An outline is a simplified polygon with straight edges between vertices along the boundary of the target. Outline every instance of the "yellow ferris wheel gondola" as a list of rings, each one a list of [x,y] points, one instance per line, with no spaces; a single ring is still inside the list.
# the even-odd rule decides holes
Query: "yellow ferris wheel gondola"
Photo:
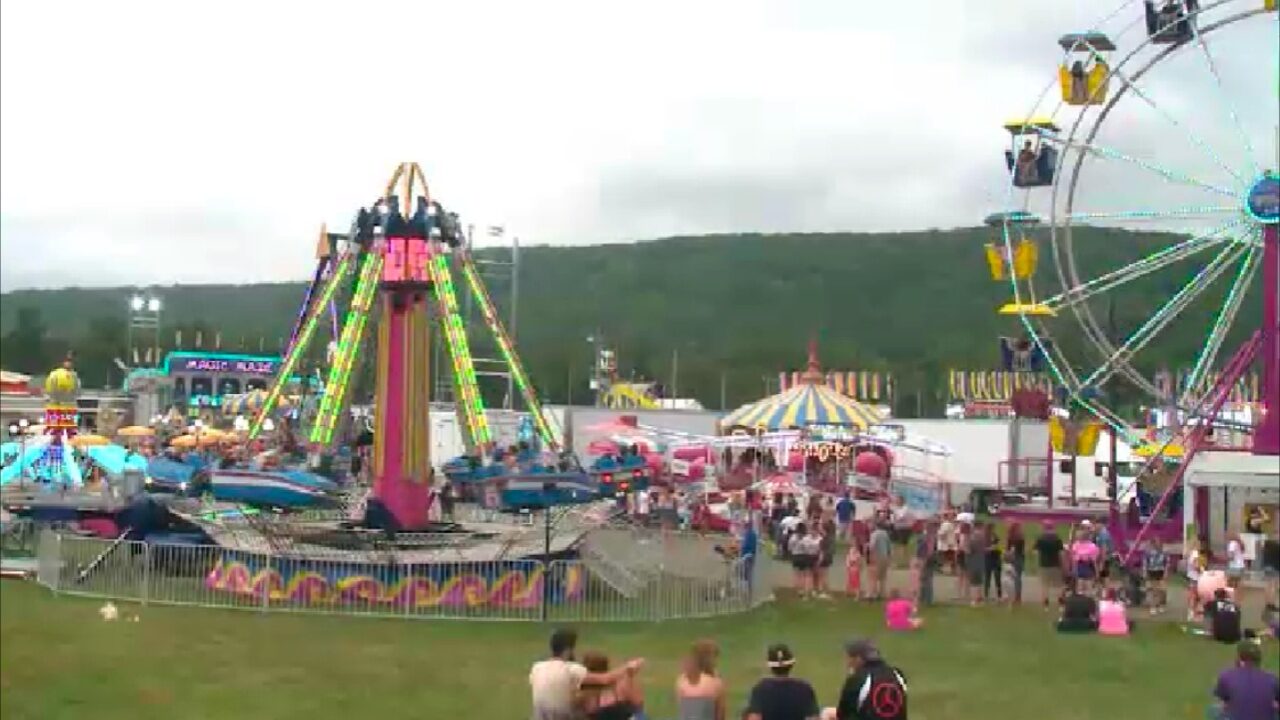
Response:
[[[1059,78],[1062,100],[1069,105],[1099,105],[1106,101],[1111,72],[1107,56],[1117,48],[1105,34],[1091,32],[1066,34],[1057,41],[1066,54],[1059,70]]]
[[[1005,213],[995,213],[987,216],[983,221],[988,227],[999,228],[1002,234],[1006,225],[1016,230],[1017,239],[1010,242],[1012,250],[1006,244],[1002,235],[985,245],[985,251],[989,272],[993,281],[1027,281],[1034,277],[1038,266],[1039,250],[1036,241],[1029,236],[1024,229],[1038,225],[1040,220],[1036,215],[1023,211]],[[1028,282],[1023,302],[1016,297],[997,311],[1002,315],[1054,316],[1055,312],[1051,308],[1036,301],[1032,290]]]

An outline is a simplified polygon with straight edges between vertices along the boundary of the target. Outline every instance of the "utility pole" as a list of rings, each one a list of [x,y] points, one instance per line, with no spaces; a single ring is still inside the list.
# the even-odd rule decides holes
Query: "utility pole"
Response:
[[[722,370],[720,377],[720,402],[719,409],[722,411],[726,410],[726,372]]]
[[[669,392],[669,397],[673,399],[679,397],[678,388],[678,349],[673,349],[672,357],[671,386]]]

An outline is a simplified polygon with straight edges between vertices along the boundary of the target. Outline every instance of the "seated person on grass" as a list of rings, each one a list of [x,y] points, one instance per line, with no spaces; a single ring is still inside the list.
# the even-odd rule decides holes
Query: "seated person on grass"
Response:
[[[1214,593],[1214,599],[1205,605],[1204,614],[1205,632],[1216,641],[1227,644],[1234,644],[1239,642],[1243,637],[1241,614],[1240,608],[1230,596],[1225,588],[1218,588]]]
[[[1098,612],[1098,631],[1100,635],[1121,636],[1129,635],[1130,630],[1130,624],[1127,617],[1125,605],[1117,599],[1117,592],[1112,588],[1107,588],[1104,593],[1104,599],[1099,603]]]
[[[1058,632],[1085,633],[1098,631],[1099,611],[1096,600],[1073,589],[1063,602],[1061,616],[1056,625]]]
[[[887,629],[898,631],[908,631],[920,629],[924,625],[924,620],[918,617],[916,605],[909,599],[902,597],[900,591],[895,588],[889,592],[889,597],[885,607],[885,617]]]

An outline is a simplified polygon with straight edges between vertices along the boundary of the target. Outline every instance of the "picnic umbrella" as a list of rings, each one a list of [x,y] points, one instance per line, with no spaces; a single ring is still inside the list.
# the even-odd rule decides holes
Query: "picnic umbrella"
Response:
[[[69,443],[72,447],[83,448],[107,445],[111,444],[111,440],[101,435],[93,434],[75,435],[70,439]]]

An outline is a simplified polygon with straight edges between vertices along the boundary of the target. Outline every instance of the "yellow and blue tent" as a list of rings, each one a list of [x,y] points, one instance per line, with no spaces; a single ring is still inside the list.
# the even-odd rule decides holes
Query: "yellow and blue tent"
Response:
[[[816,356],[816,346],[811,345],[808,368],[797,385],[780,393],[741,407],[725,416],[720,423],[722,430],[728,430],[736,427],[771,430],[801,429],[813,425],[837,425],[863,430],[883,420],[879,412],[827,386]]]

